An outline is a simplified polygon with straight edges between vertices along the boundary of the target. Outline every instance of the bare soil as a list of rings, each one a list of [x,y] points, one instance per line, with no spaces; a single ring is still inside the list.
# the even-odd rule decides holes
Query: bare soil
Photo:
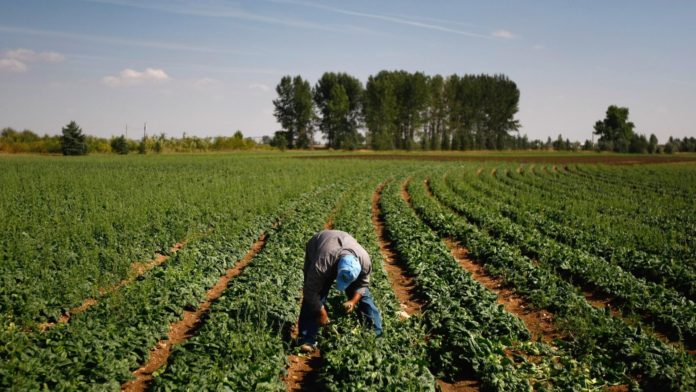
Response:
[[[400,303],[403,310],[410,315],[415,313],[419,313],[423,305],[423,301],[417,295],[415,291],[415,285],[413,277],[408,274],[406,270],[398,261],[396,254],[391,247],[391,241],[387,238],[379,207],[379,202],[384,184],[382,184],[374,191],[372,199],[372,222],[378,237],[380,249],[385,263],[384,266],[393,290]]]
[[[153,377],[153,373],[166,364],[171,352],[172,347],[189,339],[202,324],[202,318],[214,301],[220,297],[227,287],[230,280],[240,274],[258,252],[264,247],[267,236],[263,233],[242,258],[231,268],[227,270],[225,275],[221,276],[217,283],[206,292],[206,298],[194,311],[185,311],[182,319],[170,325],[167,338],[158,342],[154,348],[150,351],[149,360],[133,373],[135,380],[127,382],[121,386],[121,391],[138,392],[146,390]]]
[[[525,325],[532,335],[533,340],[540,339],[547,343],[551,343],[555,339],[559,339],[563,336],[555,327],[553,314],[545,310],[534,309],[530,303],[523,297],[517,294],[513,291],[505,287],[503,280],[490,275],[481,264],[474,261],[468,255],[468,250],[452,239],[445,239],[444,241],[453,256],[463,268],[467,270],[475,280],[482,284],[497,295],[497,302],[503,305],[506,311],[515,315],[523,321]]]
[[[465,380],[457,381],[450,383],[446,382],[442,380],[437,380],[437,384],[438,384],[442,392],[472,392],[480,390],[480,382],[475,380]]]
[[[86,298],[79,306],[75,307],[60,315],[57,322],[53,322],[43,323],[38,326],[38,329],[43,332],[58,324],[63,324],[68,323],[73,315],[81,313],[93,306],[99,303],[99,298],[115,291],[122,287],[131,283],[151,269],[165,262],[175,253],[186,245],[186,241],[176,243],[172,248],[171,246],[169,255],[157,254],[155,258],[148,262],[135,262],[130,267],[130,271],[127,278],[112,286],[98,289],[99,297],[95,298]]]
[[[313,391],[318,390],[318,370],[322,364],[321,351],[318,349],[313,352],[308,354],[292,354],[287,357],[290,363],[287,374],[283,380],[286,383],[287,391],[297,392],[295,391]]]

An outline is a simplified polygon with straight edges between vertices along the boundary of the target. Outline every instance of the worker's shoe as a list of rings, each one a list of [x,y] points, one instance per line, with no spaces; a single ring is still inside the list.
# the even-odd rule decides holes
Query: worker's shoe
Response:
[[[314,345],[307,343],[300,345],[300,352],[308,354],[313,352],[317,349],[317,345],[316,344],[312,344]]]

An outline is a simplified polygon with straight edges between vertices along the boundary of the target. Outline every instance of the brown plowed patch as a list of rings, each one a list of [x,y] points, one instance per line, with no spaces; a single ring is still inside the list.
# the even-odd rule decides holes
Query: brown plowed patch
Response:
[[[621,312],[616,307],[612,306],[612,299],[595,291],[583,289],[582,293],[585,299],[589,304],[598,309],[602,309],[609,308],[610,314],[614,317],[622,318]]]
[[[475,380],[463,380],[450,383],[446,382],[442,380],[437,380],[437,384],[438,384],[442,392],[471,392],[480,390],[479,382]]]
[[[503,305],[506,311],[515,315],[523,321],[525,325],[532,335],[533,340],[541,339],[543,342],[549,343],[562,337],[561,333],[555,328],[553,314],[544,310],[533,309],[526,299],[505,287],[503,280],[492,276],[488,274],[484,267],[468,257],[468,250],[452,239],[443,239],[453,256],[461,266],[469,272],[475,280],[482,284],[497,295],[497,302]]]
[[[286,383],[287,391],[295,392],[304,391],[314,391],[319,389],[318,382],[318,370],[322,365],[322,359],[320,350],[318,349],[313,352],[308,354],[289,355],[288,358],[290,364],[286,375],[283,380]]]
[[[379,206],[380,197],[385,184],[384,183],[379,185],[373,194],[372,201],[372,222],[378,237],[380,249],[384,262],[384,266],[393,290],[401,305],[401,308],[409,315],[420,312],[423,302],[416,294],[414,281],[413,277],[408,274],[405,268],[398,263],[396,254],[391,248],[391,243],[388,239],[385,232],[384,223],[381,217]]]
[[[153,377],[153,373],[166,364],[171,352],[172,347],[189,339],[201,325],[201,318],[208,310],[213,302],[219,298],[225,290],[230,280],[241,273],[259,251],[264,247],[266,240],[266,234],[262,234],[242,258],[233,267],[228,269],[225,275],[221,276],[217,283],[206,292],[206,298],[194,311],[185,311],[182,319],[170,325],[167,338],[158,342],[154,348],[150,351],[149,360],[133,373],[135,380],[124,383],[121,387],[121,391],[145,391]]]
[[[312,391],[318,389],[318,370],[322,364],[321,351],[318,349],[313,352],[308,354],[292,354],[288,355],[289,366],[283,379],[288,391],[301,391],[305,390]],[[330,214],[324,226],[324,230],[332,230],[334,226],[334,217],[339,207],[338,204]],[[291,337],[292,341],[296,341],[300,329],[297,323],[291,328]],[[302,296],[300,302],[302,302]]]
[[[186,245],[186,241],[177,243],[170,248],[170,255],[159,254],[152,260],[148,262],[135,262],[130,267],[129,277],[112,286],[105,288],[100,288],[98,291],[100,297],[113,292],[126,285],[131,283],[140,276],[141,276],[151,269],[165,262],[175,253]],[[99,298],[86,298],[79,306],[75,307],[60,315],[57,322],[51,322],[39,324],[38,329],[43,332],[56,325],[68,323],[73,315],[81,313],[85,311],[89,308],[99,303]]]

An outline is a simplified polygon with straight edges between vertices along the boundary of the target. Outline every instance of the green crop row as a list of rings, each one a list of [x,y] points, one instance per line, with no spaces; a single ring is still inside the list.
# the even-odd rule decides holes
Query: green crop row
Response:
[[[438,376],[450,380],[469,377],[480,378],[484,387],[499,390],[516,390],[525,391],[530,389],[530,381],[536,369],[533,364],[524,360],[519,364],[507,357],[506,352],[515,342],[526,341],[530,336],[523,323],[496,303],[496,296],[471,278],[469,274],[459,266],[440,239],[426,226],[422,223],[404,200],[399,196],[400,182],[391,182],[384,188],[379,204],[386,223],[387,232],[393,247],[409,272],[413,275],[417,291],[424,300],[423,317],[431,333],[430,341],[431,367],[439,370]]]
[[[655,199],[616,188],[599,186],[592,182],[570,177],[563,172],[557,173],[545,173],[535,170],[532,175],[522,175],[512,172],[497,176],[499,180],[524,188],[524,191],[541,199],[543,204],[552,208],[557,212],[548,216],[550,219],[576,226],[595,233],[599,236],[605,237],[615,243],[652,253],[668,260],[672,258],[684,263],[695,258],[693,236],[689,237],[676,221],[685,214],[677,212],[675,200],[663,199]],[[655,224],[657,213],[666,210],[667,218],[676,222],[668,224],[672,229],[664,230]]]
[[[147,360],[151,348],[168,333],[169,324],[179,319],[185,309],[195,308],[203,300],[206,290],[240,258],[263,231],[271,230],[272,222],[278,221],[280,215],[290,215],[295,205],[306,203],[314,195],[308,194],[301,198],[281,205],[277,214],[258,218],[246,223],[247,227],[232,235],[215,234],[196,241],[178,252],[166,263],[149,271],[139,279],[106,296],[96,305],[84,312],[74,315],[67,324],[59,324],[45,332],[24,332],[5,317],[2,321],[0,356],[0,389],[13,390],[39,390],[43,388],[62,390],[117,390],[122,382],[131,378],[131,372]]]
[[[494,235],[519,247],[523,253],[585,284],[591,285],[601,292],[618,300],[625,311],[634,313],[664,330],[674,338],[683,340],[687,346],[693,345],[696,337],[696,304],[682,296],[674,290],[637,278],[600,258],[557,242],[544,236],[533,228],[520,226],[503,217],[490,212],[473,199],[467,186],[461,182],[449,182],[454,190],[447,189],[441,178],[432,178],[433,193],[444,203]]]
[[[355,315],[332,318],[332,326],[325,328],[319,342],[323,359],[319,377],[322,387],[330,391],[435,391],[435,381],[427,366],[428,360],[425,328],[420,317],[401,319],[397,313],[401,307],[392,290],[385,270],[374,226],[371,222],[371,199],[377,184],[356,187],[342,203],[334,219],[334,228],[351,233],[368,252],[372,261],[373,271],[369,288],[382,314],[384,334],[376,339],[370,325],[362,326]],[[340,302],[345,301],[343,293],[332,290],[329,301],[333,308],[333,314],[341,314]]]
[[[242,274],[231,280],[223,295],[211,306],[204,324],[193,337],[181,345],[175,347],[167,365],[155,379],[154,390],[263,390],[284,391],[285,386],[281,378],[286,367],[290,330],[297,320],[299,313],[299,302],[303,279],[302,269],[305,244],[311,236],[322,228],[339,196],[341,187],[336,183],[326,189],[317,196],[297,205],[295,216],[284,221],[281,227],[270,235],[264,247],[252,260]]]
[[[657,388],[663,390],[687,390],[695,386],[696,368],[687,354],[646,335],[640,328],[628,325],[621,320],[610,316],[608,312],[592,307],[573,286],[556,275],[553,269],[533,263],[530,259],[522,255],[518,248],[499,239],[495,239],[440,204],[429,194],[421,181],[412,181],[409,190],[413,206],[420,216],[443,236],[451,237],[461,242],[475,259],[483,263],[488,272],[501,278],[518,293],[527,298],[534,307],[552,312],[555,324],[563,334],[563,340],[556,342],[565,354],[578,363],[589,364],[589,378],[596,381],[595,388],[604,384],[629,383],[639,382],[648,390]],[[578,389],[577,384],[580,380],[559,367],[549,377],[557,389]],[[566,359],[559,363],[568,364]]]
[[[668,166],[668,170],[664,170],[665,167],[653,166],[631,167],[629,171],[622,167],[615,167],[591,165],[577,165],[569,167],[570,173],[576,173],[586,178],[597,179],[608,184],[624,187],[636,192],[650,192],[660,197],[675,198],[681,198],[687,201],[692,198],[693,186],[696,182],[696,173],[690,168],[681,168],[673,166]]]
[[[503,183],[494,181],[487,176],[479,181],[470,182],[471,187],[477,191],[477,198],[483,202],[487,209],[497,212],[523,226],[532,227],[544,234],[560,242],[603,258],[608,261],[637,276],[675,289],[691,299],[696,298],[696,271],[690,268],[685,268],[683,264],[674,262],[670,263],[656,256],[637,250],[621,246],[614,246],[605,239],[594,234],[575,227],[563,224],[547,219],[548,210],[529,201],[528,195],[503,186]]]
[[[313,174],[311,170],[329,170],[336,165],[329,162],[311,163],[233,155],[219,156],[179,156],[115,157],[83,157],[67,160],[44,157],[17,157],[0,159],[0,281],[0,313],[25,330],[45,321],[55,321],[61,314],[81,304],[84,299],[99,296],[99,289],[111,287],[127,277],[132,263],[149,261],[158,253],[165,253],[177,242],[214,230],[229,232],[241,230],[253,216],[269,214],[285,200],[329,180]]]

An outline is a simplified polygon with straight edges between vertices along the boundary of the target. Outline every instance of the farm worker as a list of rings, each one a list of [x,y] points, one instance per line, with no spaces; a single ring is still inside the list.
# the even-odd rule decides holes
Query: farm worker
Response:
[[[380,313],[374,303],[368,287],[372,268],[370,257],[363,247],[348,233],[337,230],[323,230],[312,237],[307,244],[305,249],[303,298],[299,320],[299,339],[302,352],[312,352],[316,347],[316,337],[320,326],[328,325],[329,321],[328,314],[324,305],[330,289],[334,281],[337,289],[345,292],[348,299],[343,305],[344,310],[349,313],[357,309],[361,317],[370,321],[378,337],[382,332],[382,321]]]

